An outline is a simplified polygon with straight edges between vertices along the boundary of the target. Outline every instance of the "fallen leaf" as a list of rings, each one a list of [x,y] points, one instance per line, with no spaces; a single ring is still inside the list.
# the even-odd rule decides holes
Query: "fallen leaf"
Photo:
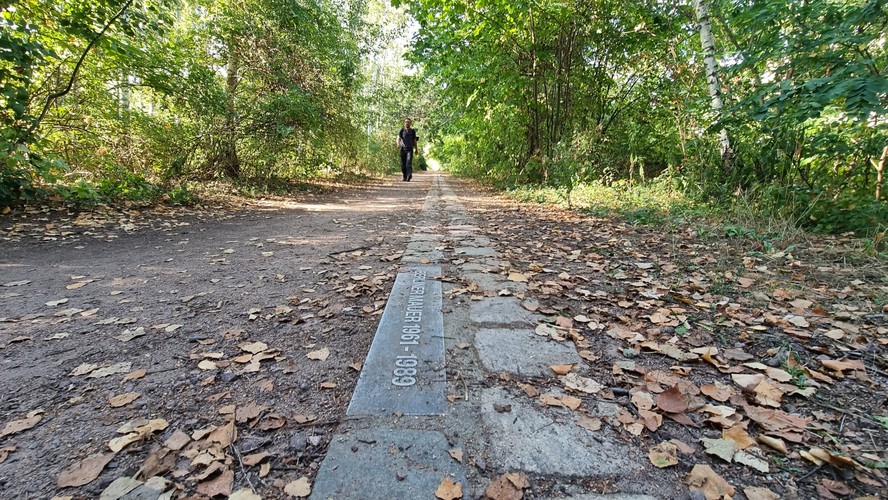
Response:
[[[32,428],[42,420],[44,411],[43,409],[38,409],[32,411],[27,414],[26,418],[7,422],[2,431],[0,431],[0,437],[3,437],[27,430]]]
[[[463,453],[462,449],[458,448],[454,448],[454,449],[449,450],[449,453],[452,458],[457,461],[461,463],[463,462]]]
[[[116,374],[125,373],[130,372],[132,363],[130,362],[122,362],[106,367],[96,369],[88,373],[87,378],[101,378]]]
[[[737,446],[734,441],[727,439],[720,439],[702,438],[699,440],[703,443],[706,453],[717,456],[727,462],[731,462],[737,450]]]
[[[485,499],[498,500],[521,500],[523,497],[523,488],[520,488],[514,484],[506,474],[502,474],[488,485],[485,491],[484,496]]]
[[[528,278],[526,274],[515,272],[510,272],[507,278],[508,281],[525,283],[528,282]]]
[[[164,442],[164,446],[169,449],[175,451],[181,450],[183,447],[191,441],[190,437],[182,431],[178,429],[172,433],[168,439]]]
[[[227,469],[214,478],[207,481],[202,482],[197,485],[196,492],[211,498],[215,496],[229,496],[233,485],[234,475],[233,470]]]
[[[208,359],[205,359],[198,363],[198,368],[206,371],[219,369],[217,363]]]
[[[781,439],[761,434],[755,438],[761,443],[766,445],[775,450],[780,452],[784,454],[788,454],[788,450],[785,443]]]
[[[257,354],[267,350],[268,349],[268,345],[262,342],[258,342],[244,343],[239,344],[239,348],[244,351],[253,354]]]
[[[308,477],[304,476],[287,484],[284,488],[284,492],[288,495],[300,498],[308,497],[311,492],[311,484]]]
[[[767,461],[746,451],[738,451],[733,458],[734,462],[743,464],[753,468],[764,474],[769,473],[769,465]],[[755,450],[759,450],[756,447]]]
[[[688,407],[688,398],[682,393],[677,384],[670,388],[670,389],[659,394],[656,399],[656,404],[658,408],[669,413],[682,413],[686,411]]]
[[[723,438],[734,441],[738,449],[745,449],[756,443],[741,426],[737,425],[725,430],[722,433]]]
[[[308,359],[314,360],[318,360],[323,361],[327,359],[330,354],[329,349],[325,347],[319,350],[312,351],[306,354]]]
[[[124,393],[114,396],[109,399],[109,403],[111,407],[116,408],[122,407],[128,405],[140,396],[142,394],[138,392],[127,392],[129,393]]]
[[[334,382],[327,381],[321,383],[320,386],[323,389],[333,389],[337,387],[337,384]]]
[[[237,436],[237,431],[235,425],[235,421],[231,420],[228,424],[214,429],[207,437],[207,441],[219,443],[220,446],[224,448],[228,446],[236,440]]]
[[[244,423],[257,417],[268,408],[266,407],[257,405],[254,403],[249,403],[249,404],[238,407],[235,412],[235,420],[239,423]]]
[[[539,390],[534,387],[533,385],[524,383],[518,383],[519,386],[526,395],[527,397],[534,398],[539,395]]]
[[[555,374],[560,376],[567,375],[570,371],[574,365],[572,364],[562,364],[560,365],[551,365],[550,368]]]
[[[720,476],[708,465],[696,464],[686,478],[685,482],[692,490],[700,492],[706,500],[721,500],[732,497],[735,493],[735,488],[728,483]]]
[[[271,454],[266,452],[262,452],[243,456],[242,460],[245,466],[254,466],[262,462],[268,457],[272,456]]]
[[[441,482],[435,492],[436,498],[442,500],[454,500],[461,499],[463,495],[462,490],[461,483],[455,482],[450,479],[445,477]]]
[[[17,447],[13,446],[7,446],[9,447],[0,448],[0,463],[2,463],[7,459],[8,455],[16,451]]]
[[[60,299],[52,301],[46,302],[45,305],[49,307],[56,307],[60,305],[64,304],[68,302],[68,298],[62,298],[64,299]]]
[[[593,379],[580,376],[576,373],[569,373],[559,379],[566,385],[565,386],[571,389],[589,394],[595,394],[599,392],[603,389],[603,386]]]
[[[72,376],[79,376],[87,374],[94,370],[98,368],[98,364],[87,363],[83,363],[76,368],[69,374]]]
[[[747,500],[779,500],[780,496],[768,489],[763,487],[746,487],[743,491],[747,498]]]
[[[591,431],[597,431],[601,429],[602,425],[602,419],[595,417],[589,417],[582,414],[577,421],[577,425]]]
[[[648,456],[650,461],[655,467],[663,468],[679,464],[678,463],[677,454],[677,446],[671,442],[665,441],[651,448],[650,448]]]
[[[115,338],[121,341],[127,342],[141,336],[144,336],[146,333],[144,327],[140,327],[134,330],[127,329],[122,333]]]
[[[123,382],[140,379],[144,377],[147,373],[147,370],[143,369],[139,369],[141,370],[136,370],[129,373],[124,376]]]
[[[821,360],[821,363],[824,367],[834,371],[840,376],[842,376],[844,370],[854,370],[865,371],[865,367],[862,360],[859,359],[855,360],[849,360],[845,359],[841,360],[830,360]]]
[[[714,384],[706,384],[700,386],[700,391],[705,395],[720,402],[728,401],[734,393],[732,388],[719,382],[715,382]]]
[[[261,496],[255,493],[249,488],[243,488],[231,494],[228,498],[228,500],[262,500]]]
[[[90,456],[81,461],[74,463],[62,472],[58,479],[57,484],[58,488],[82,486],[91,482],[99,476],[104,468],[114,457],[116,453],[98,453]]]

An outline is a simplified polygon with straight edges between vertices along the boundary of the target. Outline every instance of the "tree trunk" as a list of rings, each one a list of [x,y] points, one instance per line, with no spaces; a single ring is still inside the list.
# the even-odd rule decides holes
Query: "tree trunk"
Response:
[[[712,100],[711,106],[718,119],[722,119],[724,104],[722,96],[715,51],[715,45],[711,25],[708,0],[694,0],[694,6],[698,22],[704,60],[705,75],[710,96]],[[734,166],[734,152],[726,129],[722,128],[719,133],[720,150],[723,161],[723,167],[726,172],[732,171]]]
[[[875,192],[875,198],[877,202],[881,201],[881,190],[883,182],[883,173],[886,162],[888,159],[888,146],[884,147],[881,157],[878,163],[873,162],[876,169],[877,174]]]
[[[219,158],[223,173],[228,177],[234,179],[239,178],[241,173],[239,160],[237,152],[237,127],[236,104],[236,93],[239,80],[239,68],[240,64],[238,55],[232,41],[229,45],[229,50],[227,70],[227,80],[228,102],[226,116],[226,120],[222,150]]]

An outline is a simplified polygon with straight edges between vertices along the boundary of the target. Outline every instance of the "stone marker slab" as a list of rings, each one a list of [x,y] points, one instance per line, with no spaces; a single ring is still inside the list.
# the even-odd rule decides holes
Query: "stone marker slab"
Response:
[[[471,321],[477,324],[506,325],[513,325],[536,326],[536,322],[542,317],[528,311],[521,306],[519,301],[513,297],[490,297],[480,301],[472,302],[469,313]]]
[[[483,367],[492,373],[507,372],[528,376],[550,377],[554,375],[549,366],[559,364],[580,364],[581,359],[572,345],[564,344],[536,335],[532,329],[482,329],[475,334],[475,346]]]
[[[550,408],[543,411],[512,397],[503,388],[486,389],[481,395],[483,420],[490,437],[490,459],[496,469],[511,470],[522,470],[533,474],[568,476],[621,476],[630,477],[641,468],[641,460],[647,461],[645,450],[627,446],[614,437],[605,435],[605,430],[594,433],[574,423],[575,413],[563,408]],[[498,413],[494,408],[494,404],[511,404],[511,412]]]
[[[310,499],[318,500],[335,499],[432,499],[437,488],[443,478],[447,477],[456,482],[466,483],[461,464],[452,459],[448,453],[449,446],[446,437],[439,432],[408,429],[373,428],[354,431],[346,435],[338,435],[333,438],[314,482]]]
[[[397,276],[363,367],[347,412],[347,416],[368,415],[389,415],[400,412],[405,415],[443,415],[445,410],[444,390],[445,384],[444,348],[441,282],[430,279],[441,275],[440,266],[413,266],[403,269]]]

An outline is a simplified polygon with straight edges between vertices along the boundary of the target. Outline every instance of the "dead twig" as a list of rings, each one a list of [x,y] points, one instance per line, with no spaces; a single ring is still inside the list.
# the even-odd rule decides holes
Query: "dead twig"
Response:
[[[241,453],[233,443],[229,445],[237,459],[241,470],[245,477],[247,482],[250,487],[252,492],[256,494],[256,489],[251,480],[247,472],[243,463]]]

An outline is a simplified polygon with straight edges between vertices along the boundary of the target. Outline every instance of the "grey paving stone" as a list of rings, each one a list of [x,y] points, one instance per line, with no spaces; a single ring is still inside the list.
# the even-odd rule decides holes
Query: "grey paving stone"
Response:
[[[337,499],[389,499],[434,498],[434,493],[443,478],[449,476],[454,481],[465,484],[465,477],[461,465],[448,455],[449,446],[446,437],[439,432],[408,429],[373,428],[355,431],[348,434],[335,436],[322,463],[313,486],[310,498],[316,500]]]
[[[470,305],[469,316],[471,321],[477,324],[498,325],[522,325],[526,327],[530,325],[535,326],[541,316],[532,313],[521,307],[519,301],[513,297],[491,297],[480,301],[474,302]]]
[[[436,251],[436,247],[440,246],[438,242],[434,241],[412,241],[407,244],[406,249],[406,253],[411,254],[421,253],[426,252],[432,252]]]
[[[552,376],[550,365],[580,363],[581,359],[572,345],[559,343],[537,335],[530,329],[482,329],[475,334],[475,346],[484,369],[495,373],[506,372],[529,376]]]
[[[549,408],[543,411],[509,395],[505,390],[498,388],[486,389],[481,395],[483,420],[490,435],[490,457],[494,467],[506,470],[521,470],[535,474],[567,476],[631,476],[642,468],[640,460],[646,460],[635,446],[628,446],[613,437],[604,436],[605,430],[599,431],[598,437],[601,441],[595,439],[592,432],[578,426],[573,420],[577,417],[570,410]],[[498,413],[494,408],[494,404],[511,404],[511,412]]]
[[[464,272],[494,272],[499,269],[496,267],[484,264],[472,262],[468,262],[459,266],[460,270]]]
[[[467,273],[463,275],[468,281],[476,283],[482,291],[497,292],[504,289],[508,289],[512,292],[522,292],[527,290],[526,284],[507,281],[503,279],[502,275],[486,273]]]
[[[468,247],[458,247],[454,249],[454,253],[458,255],[473,256],[495,256],[496,252],[493,248],[487,247]]]

